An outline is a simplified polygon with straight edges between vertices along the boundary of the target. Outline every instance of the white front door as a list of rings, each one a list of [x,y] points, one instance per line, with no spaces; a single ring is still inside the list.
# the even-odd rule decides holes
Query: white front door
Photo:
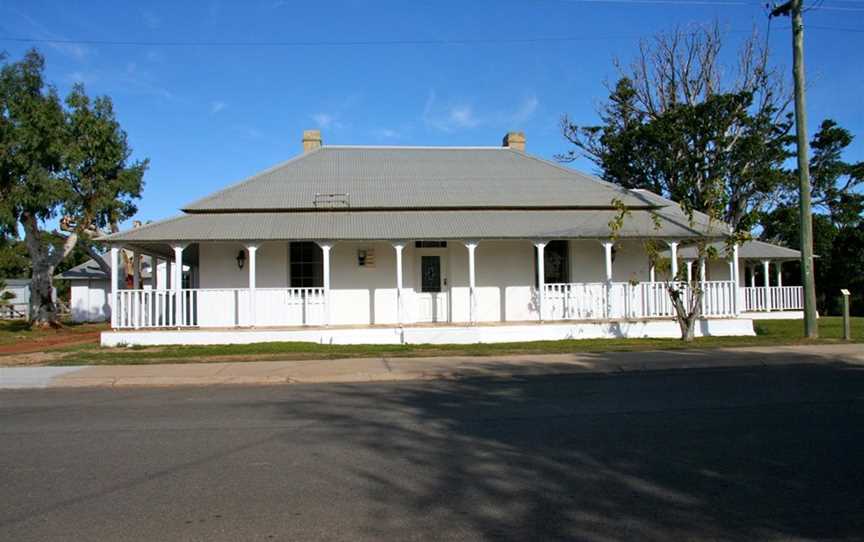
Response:
[[[446,253],[421,250],[418,259],[419,278],[420,290],[417,294],[418,322],[441,322],[448,321],[448,286]]]

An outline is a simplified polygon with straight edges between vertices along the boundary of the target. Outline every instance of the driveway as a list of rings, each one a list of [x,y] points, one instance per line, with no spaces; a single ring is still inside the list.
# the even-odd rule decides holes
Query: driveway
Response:
[[[860,539],[864,529],[864,368],[849,363],[806,364],[563,375],[516,375],[506,379],[470,378],[455,380],[289,386],[27,390],[0,392],[0,540],[504,540],[837,539]]]

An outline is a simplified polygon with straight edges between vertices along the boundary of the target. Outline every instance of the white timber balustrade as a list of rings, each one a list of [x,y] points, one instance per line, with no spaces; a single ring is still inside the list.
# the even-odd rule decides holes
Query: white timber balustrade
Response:
[[[613,263],[613,253],[614,243],[610,241],[601,243],[604,249],[605,273],[605,282],[606,280],[605,294],[604,317],[611,318],[612,291],[611,291],[613,275],[612,265]]]
[[[766,312],[770,310],[775,311],[793,311],[803,310],[803,288],[800,286],[771,286],[769,287],[746,287],[740,288],[743,296],[743,310],[746,312]]]
[[[246,248],[248,255],[248,263],[249,267],[248,271],[249,275],[248,279],[249,291],[248,297],[250,320],[249,324],[252,327],[256,326],[257,322],[256,300],[257,296],[256,291],[256,278],[257,274],[256,267],[256,258],[258,246],[257,244],[247,244]]]
[[[740,314],[742,305],[742,297],[740,287],[740,271],[739,248],[739,244],[736,242],[733,246],[733,272],[731,278],[735,285],[735,294],[734,298],[735,302],[735,315]]]
[[[404,242],[392,243],[396,254],[396,288],[397,304],[396,308],[397,312],[397,324],[401,325],[403,322],[403,266],[402,259],[405,246]]]
[[[469,290],[469,320],[472,324],[476,322],[476,300],[475,291],[476,287],[475,270],[475,253],[478,243],[475,241],[467,241],[464,243],[468,251]]]
[[[331,242],[319,242],[323,257],[323,283],[325,306],[325,325],[329,326],[331,321],[331,271],[330,252],[333,245]]]
[[[172,248],[174,252],[174,258],[175,262],[174,271],[174,275],[172,278],[172,286],[174,293],[174,325],[178,327],[182,327],[186,325],[186,320],[184,312],[185,308],[182,290],[183,264],[183,252],[187,245],[185,244],[173,244]]]
[[[620,319],[675,318],[675,312],[666,282],[653,282],[635,283],[610,281],[593,283],[550,283],[544,285],[545,293],[544,298],[547,305],[545,317],[550,320],[589,320]],[[703,315],[710,317],[728,317],[735,315],[736,305],[736,293],[734,281],[706,281],[702,283],[703,293]],[[676,285],[688,303],[693,293],[692,286],[683,282]]]
[[[670,254],[671,272],[671,280],[676,281],[678,280],[678,250],[679,242],[669,242],[668,244],[670,248],[671,256]]]
[[[537,253],[537,272],[538,294],[537,298],[538,302],[538,319],[543,322],[544,319],[545,301],[547,290],[545,283],[545,259],[544,250],[547,243],[544,241],[538,241],[534,243]]]
[[[607,283],[602,282],[594,283],[550,283],[542,285],[545,291],[544,299],[546,306],[546,317],[550,320],[573,320],[580,319],[599,320],[605,318],[607,299]]]
[[[119,247],[112,245],[109,250],[110,270],[111,274],[110,279],[111,304],[110,302],[111,316],[111,328],[118,328],[119,302],[118,260]]]
[[[211,328],[250,327],[254,321],[257,326],[291,326],[324,325],[326,320],[326,297],[324,288],[255,288],[255,318],[250,311],[250,288],[205,288],[201,289],[183,289],[179,295],[183,299],[184,313],[179,313],[175,310],[179,303],[177,290],[119,290],[116,299],[116,322],[112,322],[115,328],[183,328],[194,327]],[[183,317],[178,320],[178,313]]]

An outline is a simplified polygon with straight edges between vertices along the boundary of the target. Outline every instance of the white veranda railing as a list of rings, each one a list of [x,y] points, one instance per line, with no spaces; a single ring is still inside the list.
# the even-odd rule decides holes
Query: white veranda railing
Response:
[[[803,286],[778,286],[758,287],[745,287],[741,288],[743,293],[743,310],[749,312],[768,311],[803,310]]]
[[[249,289],[238,288],[208,289],[183,289],[179,294],[172,290],[121,290],[117,292],[114,307],[113,328],[215,327],[320,325],[324,323],[326,312],[326,296],[323,288],[259,288],[255,290],[254,309],[250,302]]]
[[[563,283],[545,284],[543,304],[543,318],[549,320],[614,319],[666,318],[675,317],[675,310],[666,284],[660,282],[630,283],[624,282],[598,283]],[[734,316],[736,312],[736,296],[735,283],[731,281],[709,281],[702,283],[703,293],[701,312],[703,316]],[[683,283],[677,286],[688,300],[693,293],[689,285]]]

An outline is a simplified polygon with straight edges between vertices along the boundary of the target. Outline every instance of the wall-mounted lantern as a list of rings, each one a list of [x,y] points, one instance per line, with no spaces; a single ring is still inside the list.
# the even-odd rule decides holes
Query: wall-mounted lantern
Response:
[[[241,249],[238,253],[236,259],[238,267],[238,268],[242,270],[245,264],[246,260],[246,251]]]
[[[359,249],[357,252],[357,263],[359,267],[374,268],[375,266],[375,257],[374,248],[367,248],[365,249]]]

